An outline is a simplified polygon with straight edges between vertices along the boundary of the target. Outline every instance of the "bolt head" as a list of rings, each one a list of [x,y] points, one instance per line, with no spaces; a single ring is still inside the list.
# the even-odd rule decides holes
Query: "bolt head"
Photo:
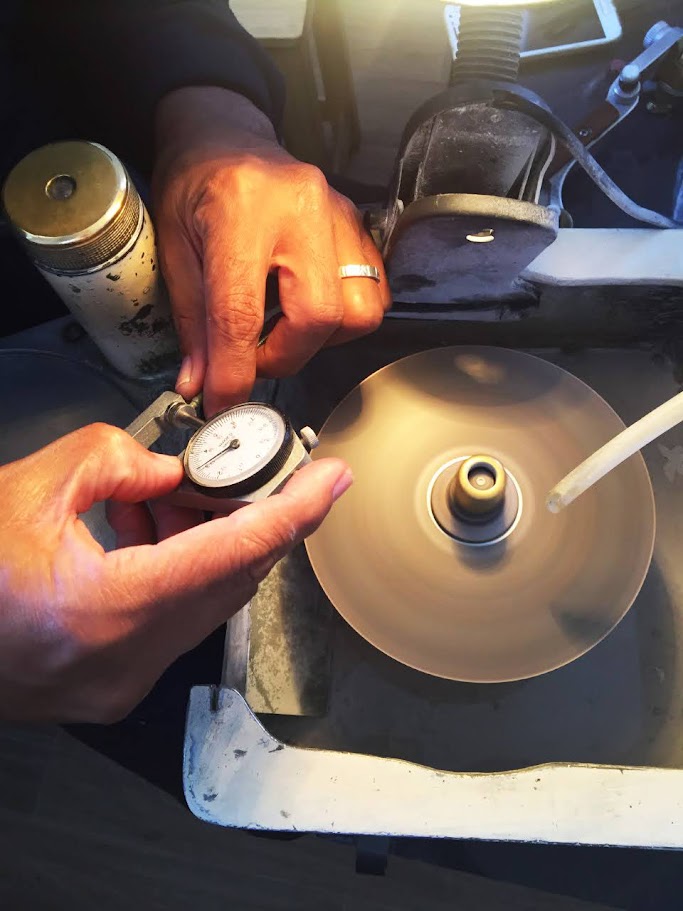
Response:
[[[300,432],[300,438],[305,449],[309,452],[318,447],[319,443],[318,437],[310,427],[303,427]]]
[[[638,84],[640,80],[640,69],[634,64],[628,64],[622,68],[619,78],[619,84],[621,88],[626,90],[635,88]]]
[[[494,242],[495,238],[495,233],[493,228],[487,228],[479,231],[470,233],[466,235],[466,238],[469,242],[482,244]]]
[[[644,38],[644,48],[648,48],[658,40],[669,29],[669,25],[664,21],[659,21],[649,29]]]

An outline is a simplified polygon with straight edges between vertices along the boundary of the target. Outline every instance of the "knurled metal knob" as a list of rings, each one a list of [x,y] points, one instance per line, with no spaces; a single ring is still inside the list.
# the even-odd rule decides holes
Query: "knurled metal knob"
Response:
[[[318,447],[319,443],[318,437],[310,427],[305,427],[301,429],[299,436],[304,447],[309,452]]]
[[[30,153],[11,170],[3,189],[3,204],[14,230],[36,263],[50,271],[78,273],[101,267],[123,251],[139,230],[142,206],[138,192],[118,158],[100,144],[83,141],[66,141],[46,145]]]
[[[494,458],[484,455],[475,455],[462,463],[450,483],[448,491],[449,506],[453,512],[463,517],[470,517],[481,520],[493,514],[501,508],[504,500],[506,488],[506,472],[501,462]]]

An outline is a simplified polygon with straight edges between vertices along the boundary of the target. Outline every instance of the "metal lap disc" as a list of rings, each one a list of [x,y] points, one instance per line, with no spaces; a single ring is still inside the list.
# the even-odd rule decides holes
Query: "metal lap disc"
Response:
[[[642,586],[653,552],[655,521],[652,487],[642,456],[633,456],[557,516],[546,511],[545,498],[555,483],[625,426],[606,402],[581,381],[550,362],[517,351],[483,347],[449,347],[419,353],[389,365],[367,378],[340,403],[322,428],[316,457],[339,456],[351,465],[356,481],[307,544],[310,561],[324,591],[346,621],[375,647],[408,666],[436,676],[469,682],[501,682],[533,677],[569,663],[597,644],[623,618]],[[476,547],[453,538],[435,521],[429,500],[442,467],[480,452],[499,460],[513,481],[521,503],[514,526],[498,542]]]

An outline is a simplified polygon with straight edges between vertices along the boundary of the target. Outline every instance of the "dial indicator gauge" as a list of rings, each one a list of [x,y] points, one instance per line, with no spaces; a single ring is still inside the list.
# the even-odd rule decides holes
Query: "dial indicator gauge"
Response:
[[[245,403],[218,413],[194,434],[186,449],[184,457],[185,471],[191,481],[201,487],[234,492],[264,483],[272,478],[283,465],[292,449],[293,435],[288,421],[276,408],[260,403]]]

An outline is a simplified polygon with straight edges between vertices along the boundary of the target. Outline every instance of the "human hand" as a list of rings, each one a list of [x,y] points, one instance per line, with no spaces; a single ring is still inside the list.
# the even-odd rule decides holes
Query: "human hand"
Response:
[[[178,458],[150,453],[121,430],[105,425],[92,425],[67,436],[28,457],[0,468],[6,498],[0,519],[0,539],[3,543],[0,561],[0,717],[11,720],[114,721],[124,716],[145,696],[161,674],[180,654],[194,647],[251,599],[274,564],[320,524],[334,502],[352,482],[345,465],[338,460],[321,460],[298,471],[280,494],[204,524],[196,524],[195,514],[158,501],[149,510],[144,501],[166,495],[178,486],[184,472]],[[121,549],[106,554],[78,516],[105,498],[110,500],[109,518]]]
[[[158,155],[153,184],[158,248],[184,356],[176,390],[188,399],[203,389],[208,414],[247,398],[256,376],[285,376],[297,372],[321,347],[346,341],[377,329],[391,301],[380,255],[351,202],[330,188],[320,170],[291,158],[278,143],[269,120],[246,99],[222,88],[180,88],[163,99],[156,114]],[[266,277],[277,269],[282,316],[263,346],[257,347],[263,326]],[[380,270],[381,282],[365,278],[339,278],[339,265],[369,263]]]

